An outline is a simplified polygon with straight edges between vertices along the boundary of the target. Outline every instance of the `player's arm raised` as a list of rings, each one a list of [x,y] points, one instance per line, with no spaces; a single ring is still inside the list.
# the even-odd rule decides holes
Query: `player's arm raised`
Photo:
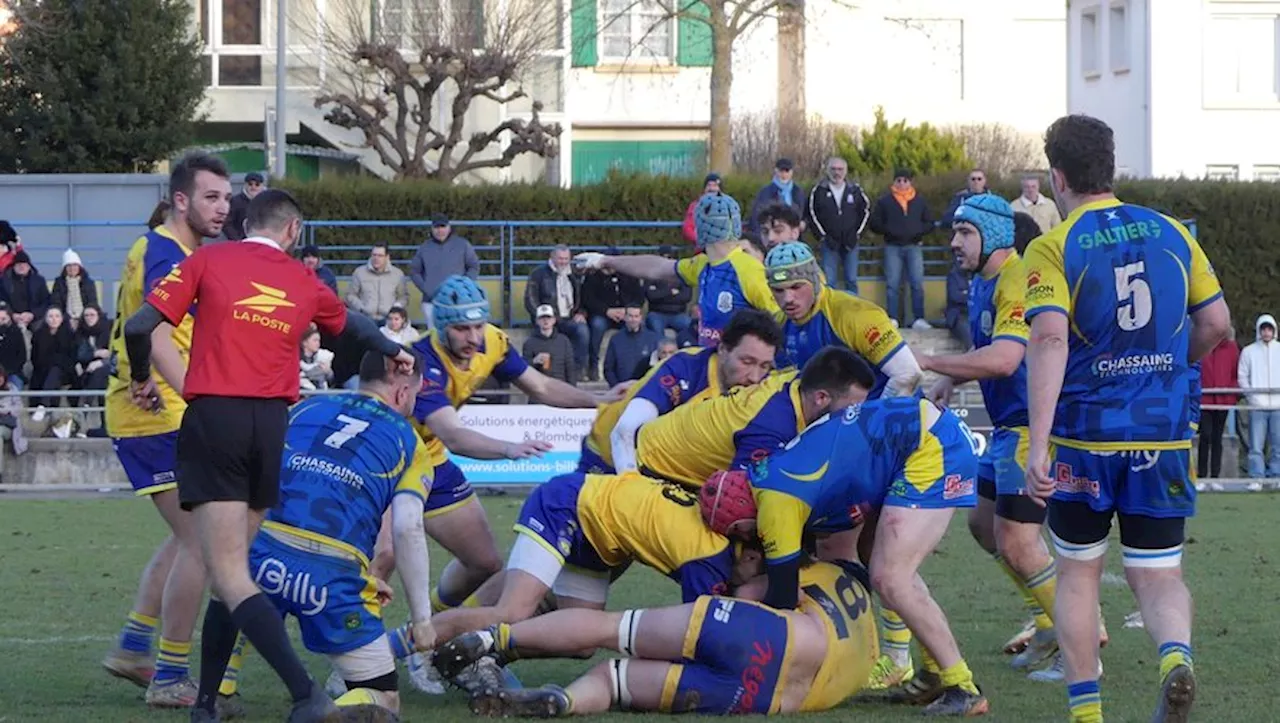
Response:
[[[623,382],[602,393],[590,392],[545,375],[532,368],[527,368],[513,381],[533,402],[560,408],[581,408],[592,409],[601,404],[607,404],[621,399],[632,382]]]
[[[650,281],[674,281],[678,279],[675,261],[661,256],[647,254],[643,255],[611,256],[596,252],[582,252],[574,257],[574,265],[588,271],[599,270],[622,274]]]
[[[523,459],[535,456],[539,457],[552,448],[549,443],[539,440],[518,443],[495,439],[479,432],[466,428],[455,410],[450,406],[443,406],[426,416],[423,422],[431,431],[451,452],[474,459],[494,460],[499,459]]]

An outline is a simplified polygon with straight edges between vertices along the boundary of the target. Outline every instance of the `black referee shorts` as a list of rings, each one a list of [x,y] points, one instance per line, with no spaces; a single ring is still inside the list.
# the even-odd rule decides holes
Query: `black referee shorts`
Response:
[[[285,400],[210,396],[193,399],[184,414],[177,439],[177,468],[179,498],[183,509],[190,510],[203,503],[217,501],[245,501],[251,509],[262,510],[274,507],[278,503],[280,468],[288,420],[288,404]]]

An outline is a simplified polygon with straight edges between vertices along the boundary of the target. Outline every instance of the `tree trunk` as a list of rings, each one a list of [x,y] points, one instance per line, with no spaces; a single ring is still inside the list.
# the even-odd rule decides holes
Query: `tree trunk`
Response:
[[[710,137],[710,170],[723,174],[733,173],[732,158],[731,109],[730,102],[733,80],[732,56],[733,40],[730,30],[726,28],[722,9],[712,3],[714,55],[710,82],[711,102]],[[721,18],[713,18],[718,9]]]
[[[804,0],[783,0],[779,7],[777,38],[778,69],[777,86],[777,102],[779,125],[778,149],[781,154],[795,153],[794,144],[802,141],[807,113],[806,108],[804,59],[805,53],[805,23]]]

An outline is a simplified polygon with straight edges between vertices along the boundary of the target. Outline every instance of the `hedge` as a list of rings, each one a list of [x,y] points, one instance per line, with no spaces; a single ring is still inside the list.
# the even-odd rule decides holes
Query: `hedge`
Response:
[[[422,220],[422,228],[318,228],[314,239],[321,245],[366,245],[377,241],[412,247],[425,238],[429,216],[442,212],[459,221],[564,220],[627,221],[681,220],[687,205],[700,193],[699,179],[616,177],[605,183],[568,189],[528,184],[461,186],[424,181],[388,183],[373,179],[342,177],[286,185],[299,199],[311,220]],[[1117,192],[1123,200],[1156,208],[1178,219],[1196,218],[1200,240],[1213,263],[1231,304],[1242,342],[1252,341],[1256,315],[1280,311],[1280,184],[1179,180],[1143,180],[1119,182]],[[582,246],[669,244],[688,251],[678,231],[670,229],[578,229],[557,227],[518,230],[516,246],[543,246],[559,243]],[[964,186],[964,173],[917,179],[916,186],[937,216],[945,210],[953,193]],[[746,208],[767,178],[728,177],[723,188]],[[477,226],[460,230],[478,246],[498,244],[498,227]],[[1018,196],[1017,180],[994,181],[993,190],[1009,199]],[[887,189],[888,179],[875,179],[864,184],[872,200]],[[932,234],[926,242],[939,246],[949,241],[944,233]],[[362,251],[331,254],[351,261],[365,256]],[[517,258],[541,258],[543,251],[517,251]],[[876,246],[880,239],[868,232],[864,242]]]

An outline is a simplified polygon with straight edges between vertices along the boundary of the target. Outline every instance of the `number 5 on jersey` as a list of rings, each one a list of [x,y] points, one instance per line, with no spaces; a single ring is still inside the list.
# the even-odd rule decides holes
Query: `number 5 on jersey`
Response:
[[[1124,331],[1138,331],[1150,322],[1153,311],[1153,301],[1149,284],[1145,279],[1139,277],[1145,273],[1145,262],[1141,261],[1114,268],[1117,299],[1117,324]]]

